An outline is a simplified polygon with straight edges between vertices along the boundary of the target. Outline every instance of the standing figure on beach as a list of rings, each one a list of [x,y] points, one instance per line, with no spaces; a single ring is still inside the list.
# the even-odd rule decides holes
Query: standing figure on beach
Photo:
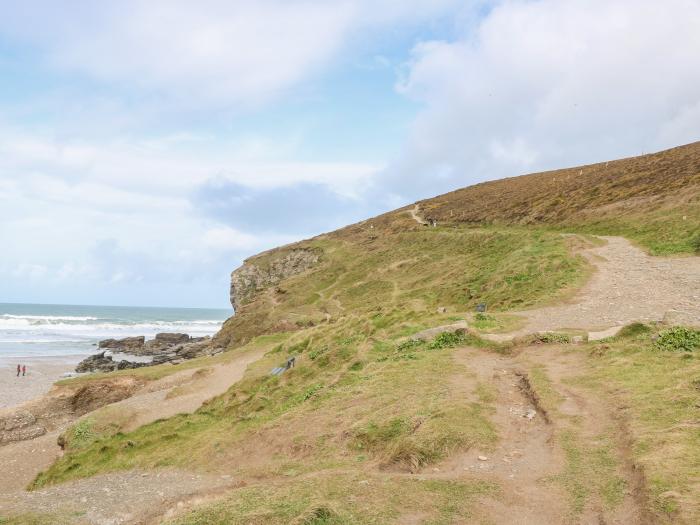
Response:
[[[19,377],[21,369],[21,367],[18,363],[17,368],[17,377]]]
[[[22,376],[25,376],[26,374],[26,365],[23,365],[22,368]]]

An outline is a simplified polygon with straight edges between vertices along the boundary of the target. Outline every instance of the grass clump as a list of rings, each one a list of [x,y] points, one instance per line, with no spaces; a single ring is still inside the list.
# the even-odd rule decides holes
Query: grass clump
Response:
[[[700,347],[700,330],[696,330],[689,328],[677,326],[660,332],[655,342],[656,348],[663,351],[680,352],[693,352]]]
[[[621,338],[638,338],[649,334],[652,332],[652,328],[646,324],[637,322],[638,323],[632,323],[623,327],[618,333],[616,337]]]
[[[460,330],[450,332],[444,332],[436,336],[428,346],[431,349],[435,349],[452,348],[466,343],[469,337],[466,331]]]
[[[536,343],[549,344],[567,344],[571,343],[571,337],[567,334],[558,333],[554,332],[548,332],[546,333],[536,335],[534,342]]]

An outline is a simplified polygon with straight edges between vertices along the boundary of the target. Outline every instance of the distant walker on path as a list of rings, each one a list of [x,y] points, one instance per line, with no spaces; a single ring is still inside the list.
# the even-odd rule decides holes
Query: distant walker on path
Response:
[[[22,376],[25,376],[26,374],[26,365],[23,365],[22,368]]]
[[[17,377],[21,376],[20,375],[21,369],[21,365],[18,364],[17,367]]]

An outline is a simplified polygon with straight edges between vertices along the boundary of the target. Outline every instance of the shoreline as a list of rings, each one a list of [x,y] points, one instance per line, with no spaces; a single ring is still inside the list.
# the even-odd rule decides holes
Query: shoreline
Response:
[[[60,380],[65,372],[74,372],[76,366],[84,356],[80,355],[37,357],[13,358],[16,362],[12,362],[7,359],[0,359],[0,410],[17,407],[17,406],[41,396],[50,390],[56,381]],[[26,376],[16,376],[16,364],[26,365],[27,369]]]

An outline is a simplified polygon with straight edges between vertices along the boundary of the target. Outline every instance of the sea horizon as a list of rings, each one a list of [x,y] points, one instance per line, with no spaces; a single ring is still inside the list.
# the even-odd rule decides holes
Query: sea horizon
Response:
[[[225,319],[233,314],[233,309],[209,308],[98,305],[43,304],[38,303],[0,303],[0,365],[19,359],[43,359],[48,358],[73,360],[96,352],[95,346],[101,339],[143,336],[149,339],[162,332],[173,332],[186,333],[194,337],[209,336],[217,332]]]

